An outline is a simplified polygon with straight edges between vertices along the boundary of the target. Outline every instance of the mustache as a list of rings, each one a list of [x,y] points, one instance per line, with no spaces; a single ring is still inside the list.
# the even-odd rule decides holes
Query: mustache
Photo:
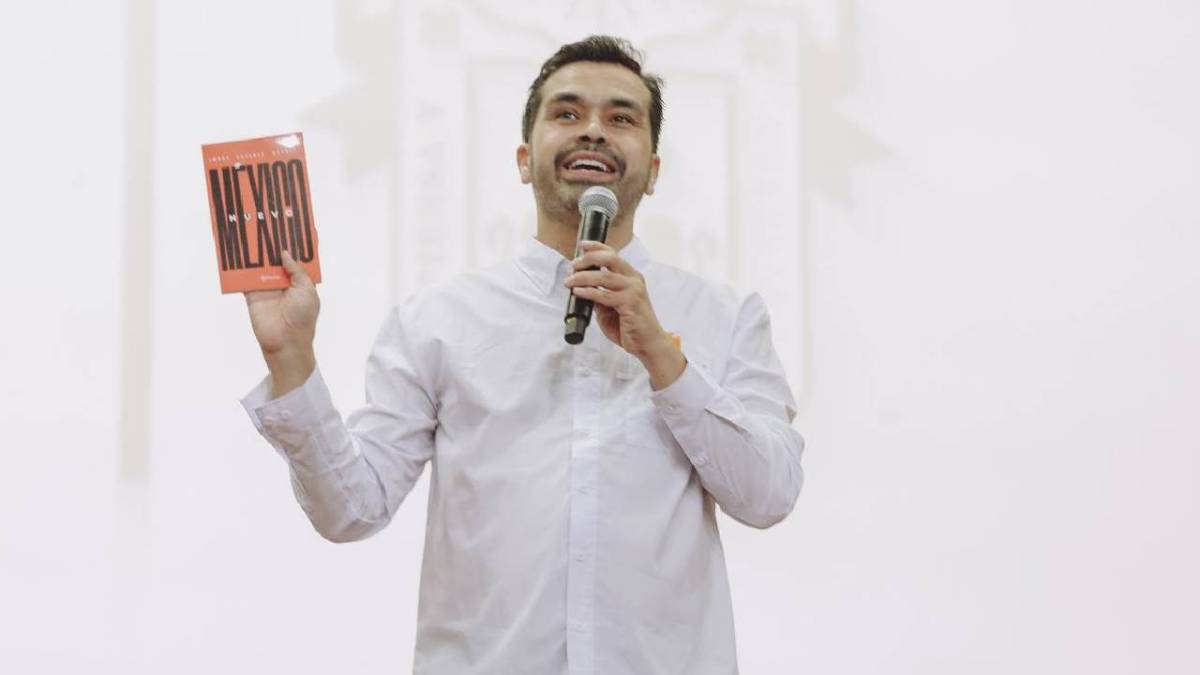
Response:
[[[617,168],[619,173],[623,174],[626,167],[625,163],[622,159],[611,152],[604,146],[593,144],[582,144],[566,149],[556,154],[554,166],[561,166],[567,156],[576,152],[591,152],[603,155],[613,163]]]

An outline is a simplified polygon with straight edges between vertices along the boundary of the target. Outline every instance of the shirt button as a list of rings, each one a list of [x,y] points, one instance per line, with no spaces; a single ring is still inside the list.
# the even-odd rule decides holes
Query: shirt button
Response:
[[[694,464],[698,467],[702,467],[708,465],[708,457],[702,456],[695,459]]]
[[[280,414],[280,418],[283,422],[287,422],[291,419],[291,415],[289,411],[282,411]]]

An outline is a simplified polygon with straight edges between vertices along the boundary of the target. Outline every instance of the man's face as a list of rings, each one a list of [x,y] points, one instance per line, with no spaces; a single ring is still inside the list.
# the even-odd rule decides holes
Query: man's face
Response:
[[[650,92],[638,75],[617,63],[577,62],[562,67],[543,83],[541,103],[534,120],[529,143],[520,146],[516,155],[523,183],[531,183],[539,209],[556,221],[569,222],[578,218],[577,203],[584,190],[594,185],[605,185],[616,194],[620,207],[620,220],[629,222],[643,194],[652,194],[658,171],[659,157],[652,152],[649,112]]]

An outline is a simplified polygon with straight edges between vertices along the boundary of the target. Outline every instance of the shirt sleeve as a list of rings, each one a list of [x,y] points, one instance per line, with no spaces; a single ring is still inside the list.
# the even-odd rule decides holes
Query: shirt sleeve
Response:
[[[385,321],[372,348],[366,367],[366,404],[343,421],[317,368],[302,386],[270,401],[270,376],[265,378],[240,401],[257,429],[288,463],[294,495],[317,531],[330,541],[345,542],[366,538],[385,527],[420,476],[427,461],[433,456],[438,403],[429,365],[436,356],[418,345],[407,330],[402,308],[395,309]]]
[[[749,295],[740,308],[733,334],[728,366],[721,382],[690,361],[681,376],[669,386],[650,394],[654,405],[698,473],[701,482],[726,514],[745,524],[762,529],[778,523],[792,511],[803,482],[801,459],[805,441],[791,425],[797,411],[795,401],[772,343],[769,313],[758,293]]]

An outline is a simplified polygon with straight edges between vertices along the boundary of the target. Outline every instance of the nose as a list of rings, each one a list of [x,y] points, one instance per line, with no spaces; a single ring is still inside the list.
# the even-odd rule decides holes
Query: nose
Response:
[[[580,133],[579,140],[583,142],[594,143],[604,143],[605,139],[604,126],[598,114],[590,116],[587,124]]]

